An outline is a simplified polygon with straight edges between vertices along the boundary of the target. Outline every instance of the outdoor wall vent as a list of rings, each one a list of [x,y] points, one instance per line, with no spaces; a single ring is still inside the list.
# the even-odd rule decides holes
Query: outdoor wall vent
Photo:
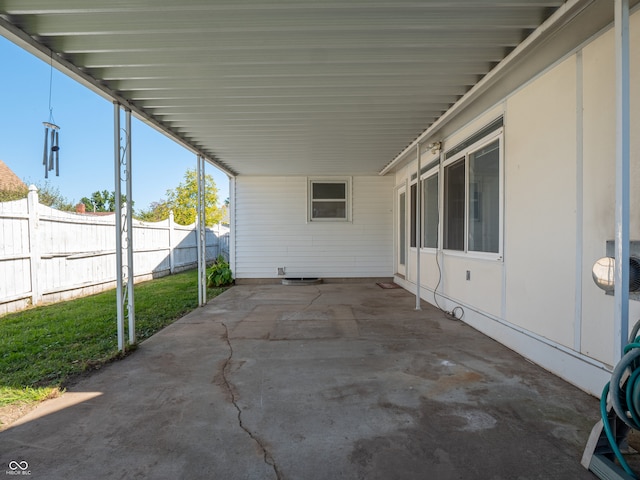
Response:
[[[615,287],[614,274],[615,276],[615,258],[607,256],[597,260],[593,266],[592,271],[592,277],[596,285],[608,294],[613,294]],[[640,259],[635,257],[630,257],[629,262],[629,292],[640,292]]]

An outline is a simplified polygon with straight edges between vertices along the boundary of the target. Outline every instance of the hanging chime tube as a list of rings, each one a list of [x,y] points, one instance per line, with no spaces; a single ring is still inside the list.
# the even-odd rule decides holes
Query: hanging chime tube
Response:
[[[55,144],[52,148],[52,149],[55,153],[55,162],[56,176],[59,176],[59,133],[57,129],[55,132]]]
[[[47,163],[48,147],[48,135],[49,131],[48,127],[46,123],[44,123],[45,127],[44,141],[43,162],[42,161],[44,168],[45,175],[45,179],[48,178],[48,167]]]
[[[43,156],[43,164],[45,168],[45,178],[48,178],[48,172],[55,168],[56,172],[56,176],[59,176],[59,131],[60,127],[54,124],[47,122],[43,122],[45,129],[44,147]],[[49,143],[49,136],[50,138],[50,146]]]

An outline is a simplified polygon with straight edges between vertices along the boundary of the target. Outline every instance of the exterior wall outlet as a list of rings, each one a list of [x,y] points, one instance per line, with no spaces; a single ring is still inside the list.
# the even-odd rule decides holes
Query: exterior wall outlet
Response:
[[[279,267],[277,268],[278,274],[279,275],[285,275],[285,271],[286,267]]]

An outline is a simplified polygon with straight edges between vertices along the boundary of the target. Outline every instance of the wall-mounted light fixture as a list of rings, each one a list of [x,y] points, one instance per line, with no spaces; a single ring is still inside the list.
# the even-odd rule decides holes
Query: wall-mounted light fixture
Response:
[[[433,142],[429,144],[428,143],[427,148],[430,150],[432,154],[438,154],[441,148],[441,142]]]

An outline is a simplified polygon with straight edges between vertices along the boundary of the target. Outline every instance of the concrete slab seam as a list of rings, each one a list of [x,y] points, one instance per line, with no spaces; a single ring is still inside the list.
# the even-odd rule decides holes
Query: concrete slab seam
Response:
[[[230,341],[228,329],[225,323],[221,323],[225,330],[224,337],[229,349],[229,355],[225,361],[222,370],[222,377],[225,385],[231,397],[231,401],[238,413],[237,416],[239,425],[259,447],[263,454],[264,462],[273,468],[277,480],[283,480],[283,478],[272,455],[268,451],[265,446],[259,438],[245,426],[242,420],[242,411],[237,402],[236,396],[229,380],[227,377],[227,370],[231,363],[233,356],[233,349]]]

